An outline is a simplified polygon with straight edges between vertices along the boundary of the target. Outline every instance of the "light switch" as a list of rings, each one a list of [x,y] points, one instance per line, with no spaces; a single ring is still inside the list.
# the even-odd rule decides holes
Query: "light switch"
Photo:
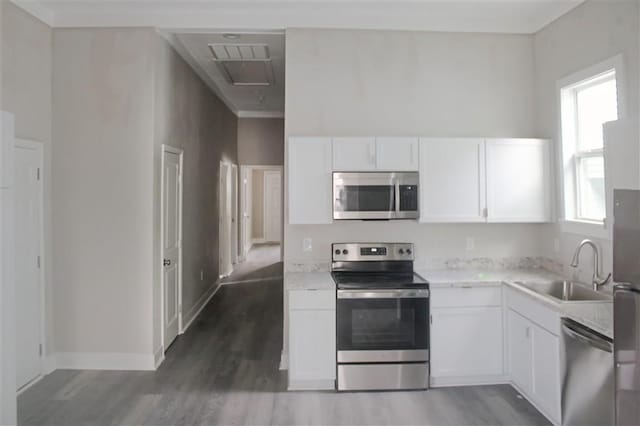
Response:
[[[304,238],[303,243],[303,251],[306,252],[312,252],[313,248],[312,242],[312,238],[311,238],[307,237],[309,238]]]

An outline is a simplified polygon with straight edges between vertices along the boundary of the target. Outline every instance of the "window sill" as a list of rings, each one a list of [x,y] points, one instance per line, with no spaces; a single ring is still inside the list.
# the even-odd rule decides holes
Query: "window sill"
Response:
[[[576,234],[606,240],[611,240],[611,234],[605,223],[579,220],[569,220],[565,219],[559,221],[561,230],[564,233]]]

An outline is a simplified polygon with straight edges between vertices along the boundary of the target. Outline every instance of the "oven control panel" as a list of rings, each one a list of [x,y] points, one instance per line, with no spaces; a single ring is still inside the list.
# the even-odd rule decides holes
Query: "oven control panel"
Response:
[[[410,261],[414,260],[414,251],[413,244],[409,243],[336,243],[332,245],[332,261],[339,261]]]

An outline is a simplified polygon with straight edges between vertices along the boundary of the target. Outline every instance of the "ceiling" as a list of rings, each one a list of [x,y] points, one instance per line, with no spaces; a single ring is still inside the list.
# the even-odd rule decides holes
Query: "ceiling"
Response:
[[[181,55],[210,87],[224,100],[227,105],[241,117],[280,117],[284,116],[285,36],[283,31],[250,33],[245,32],[205,33],[197,32],[172,34],[168,39]],[[215,51],[220,57],[221,61],[216,61]],[[233,39],[226,38],[229,34],[234,35]]]
[[[284,109],[284,70],[285,28],[335,28],[533,34],[584,1],[582,0],[10,0],[53,27],[121,27],[142,26],[159,28],[161,32],[200,76],[238,116],[282,116]],[[216,61],[209,45],[230,43],[259,45],[265,45],[270,55],[269,63],[221,63]],[[242,72],[237,77],[271,82],[269,85],[238,86],[231,83],[230,70]],[[233,40],[223,38],[225,33],[239,34],[240,38]],[[268,76],[262,75],[266,65]],[[231,47],[232,54],[236,54],[236,48]],[[243,28],[251,31],[238,31]]]

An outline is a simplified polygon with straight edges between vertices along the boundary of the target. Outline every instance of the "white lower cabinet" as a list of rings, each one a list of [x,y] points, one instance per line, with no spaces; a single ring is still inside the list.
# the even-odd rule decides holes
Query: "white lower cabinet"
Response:
[[[560,368],[560,337],[539,324],[560,321],[558,315],[554,312],[532,300],[523,303],[520,299],[518,303],[521,312],[516,311],[510,303],[507,313],[509,373],[513,383],[525,396],[555,424],[560,424],[561,418],[561,400],[560,389],[561,385]],[[529,318],[521,315],[522,310],[531,316]]]
[[[503,319],[500,287],[480,287],[458,288],[434,288],[431,293],[431,373],[432,385],[459,385],[504,382],[503,343]]]
[[[335,291],[328,291],[297,290],[289,292],[289,390],[318,390],[335,388],[336,368],[336,354]]]

